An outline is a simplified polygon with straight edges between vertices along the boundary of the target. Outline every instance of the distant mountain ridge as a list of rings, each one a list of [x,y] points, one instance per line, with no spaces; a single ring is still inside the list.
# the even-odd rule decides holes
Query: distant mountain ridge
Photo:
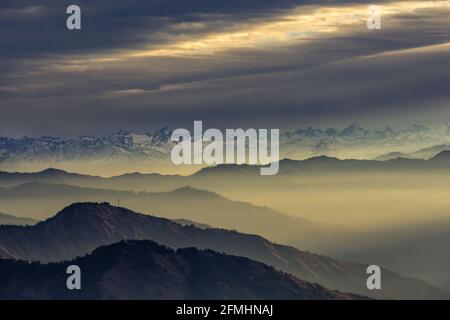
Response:
[[[443,144],[441,145],[437,145],[430,147],[417,150],[413,152],[406,153],[398,152],[394,152],[386,154],[380,155],[373,160],[378,160],[385,161],[392,160],[400,158],[409,159],[430,159],[446,151],[450,151],[450,144]]]
[[[166,186],[167,189],[172,189],[184,185],[189,185],[193,178],[197,178],[205,174],[214,173],[218,174],[227,173],[254,173],[255,175],[259,173],[259,165],[243,165],[225,164],[219,165],[203,168],[191,175],[186,176],[176,175],[167,175],[155,173],[141,173],[137,172],[124,174],[107,178],[93,175],[82,174],[69,172],[61,169],[49,168],[36,172],[16,172],[0,171],[0,187],[9,187],[31,182],[54,183],[60,183],[71,184],[81,186],[88,186],[105,187],[117,189],[116,183],[126,182],[136,191],[142,183],[148,184],[150,182],[159,185]],[[317,168],[321,170],[334,169],[394,169],[398,170],[407,167],[422,169],[434,169],[437,164],[442,168],[450,168],[450,162],[444,161],[450,157],[450,145],[448,150],[442,146],[442,148],[436,148],[437,153],[428,159],[411,158],[405,154],[395,152],[387,155],[381,156],[373,160],[349,159],[341,159],[323,155],[302,160],[296,160],[287,158],[280,160],[280,167],[279,174],[287,173],[291,173],[292,169],[296,170]],[[140,190],[145,190],[145,188],[140,188]]]
[[[124,161],[128,160],[145,161],[161,161],[170,163],[170,152],[175,143],[170,140],[172,130],[166,126],[152,133],[140,134],[122,130],[105,137],[97,137],[86,135],[75,138],[62,138],[45,136],[34,138],[28,137],[18,138],[0,137],[0,163],[11,171],[20,164],[32,163],[41,166],[46,163],[62,164],[66,162],[83,161]],[[340,130],[334,128],[320,129],[311,127],[289,131],[282,132],[280,136],[280,146],[281,158],[303,159],[323,155],[345,158],[371,159],[381,155],[396,152],[408,154],[423,148],[429,148],[440,145],[450,145],[450,133],[447,126],[438,126],[430,128],[420,125],[415,125],[409,129],[397,130],[387,127],[383,130],[366,130],[357,123],[353,123],[347,127]],[[416,157],[422,158],[419,152]]]
[[[139,214],[124,208],[118,208],[105,203],[101,204],[91,203],[78,203],[67,207],[52,218],[31,227],[0,226],[0,257],[5,259],[38,260],[45,262],[69,260],[90,253],[97,247],[111,244],[125,239],[150,240],[175,248],[189,247],[206,248],[229,254],[242,256],[262,262],[294,275],[306,281],[316,282],[333,289],[378,297],[411,298],[445,298],[447,294],[421,281],[404,278],[387,270],[382,271],[385,285],[381,291],[369,291],[366,287],[366,265],[344,262],[327,257],[300,251],[291,247],[274,244],[261,237],[218,229],[201,229],[191,226],[183,226],[166,219]]]
[[[18,217],[11,215],[5,214],[0,212],[0,225],[32,225],[38,222],[39,221],[29,218]]]
[[[69,262],[54,264],[30,264],[22,261],[0,260],[0,299],[150,299],[154,300],[167,299],[246,299],[323,300],[360,299],[364,297],[331,291],[319,285],[306,282],[257,262],[244,258],[222,254],[209,250],[203,251],[193,248],[173,250],[151,241],[123,241],[118,243],[98,248],[90,255]],[[82,289],[70,291],[66,286],[66,267],[72,264],[79,266],[82,271]]]
[[[343,159],[321,155],[303,160],[283,159],[279,161],[279,173],[271,178],[275,179],[285,174],[296,174],[334,172],[357,171],[390,170],[398,171],[414,169],[421,170],[450,169],[450,161],[449,161],[450,150],[443,150],[427,160],[398,157],[383,160]],[[229,176],[232,174],[249,174],[256,177],[258,173],[258,166],[248,165],[241,165],[223,164],[221,165],[204,168],[193,174],[195,176],[220,174]]]

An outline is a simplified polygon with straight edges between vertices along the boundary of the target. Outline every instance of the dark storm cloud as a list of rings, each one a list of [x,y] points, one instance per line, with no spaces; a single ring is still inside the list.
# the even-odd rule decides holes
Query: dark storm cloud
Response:
[[[41,1],[4,1],[0,10],[0,27],[10,31],[0,33],[0,110],[0,135],[49,134],[68,136],[87,133],[106,134],[121,128],[145,132],[164,125],[189,127],[193,120],[205,120],[208,126],[223,127],[247,126],[292,127],[309,124],[359,121],[379,117],[398,122],[402,119],[418,119],[425,113],[438,112],[437,119],[448,113],[439,111],[449,103],[449,50],[437,47],[428,51],[419,50],[401,51],[405,49],[429,46],[449,42],[449,16],[441,10],[423,9],[412,14],[403,14],[385,21],[383,30],[372,32],[364,28],[345,28],[340,32],[322,35],[311,41],[300,41],[285,47],[237,48],[204,56],[154,56],[104,61],[100,59],[121,51],[157,47],[176,39],[225,30],[245,21],[264,22],[292,7],[307,2],[289,0],[229,1],[195,0],[185,1],[166,0],[158,1],[108,1],[77,1],[82,8],[83,28],[82,32],[68,32],[65,28],[65,9],[69,2]],[[399,51],[395,55],[383,54],[390,51]],[[322,4],[334,1],[312,1]]]
[[[68,32],[65,26],[67,6],[73,4],[73,1],[46,0],[2,0],[0,10],[0,72],[4,76],[12,72],[17,74],[17,69],[29,67],[29,60],[38,57],[55,57],[66,54],[99,53],[103,51],[137,48],[166,42],[173,35],[202,33],[224,28],[234,22],[250,19],[269,17],[278,12],[303,3],[320,2],[326,3],[335,1],[282,0],[229,0],[225,1],[205,0],[149,0],[145,1],[137,0],[126,1],[126,6],[122,0],[81,0],[74,2],[82,8],[82,32]],[[181,29],[183,23],[198,23],[196,28],[189,27]]]
[[[347,3],[364,3],[368,0],[339,1],[339,0],[230,0],[223,1],[211,0],[127,0],[126,4],[121,0],[81,0],[75,1],[61,0],[2,0],[0,11],[0,58],[29,57],[34,55],[91,52],[100,50],[139,47],[144,43],[163,43],[171,33],[180,33],[180,29],[170,30],[174,23],[208,22],[205,28],[190,29],[183,31],[190,33],[210,31],[222,28],[234,22],[250,19],[264,19],[299,5]],[[67,32],[65,27],[66,9],[70,4],[78,4],[82,9],[82,32]]]
[[[326,3],[331,1],[279,0],[231,0],[223,1],[201,0],[145,0],[129,0],[125,2],[120,0],[80,0],[76,1],[40,0],[2,0],[0,14],[0,41],[2,45],[0,49],[0,56],[24,56],[47,53],[82,52],[104,49],[130,48],[130,46],[140,46],[143,41],[165,41],[156,34],[163,29],[166,33],[168,27],[175,22],[200,22],[205,21],[216,22],[216,27],[220,27],[221,22],[226,23],[247,18],[265,17],[273,14],[280,10],[287,9],[300,4],[309,3]],[[83,32],[67,32],[65,27],[66,9],[70,4],[78,4],[82,9],[82,20]]]

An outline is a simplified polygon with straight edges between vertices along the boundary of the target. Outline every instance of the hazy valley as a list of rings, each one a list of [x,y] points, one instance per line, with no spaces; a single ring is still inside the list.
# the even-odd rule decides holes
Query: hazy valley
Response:
[[[86,255],[98,247],[112,244],[119,241],[128,239],[143,240],[152,240],[173,248],[195,247],[202,249],[210,249],[228,254],[246,257],[266,264],[293,275],[303,280],[320,284],[328,288],[345,292],[351,292],[378,298],[416,299],[443,299],[448,297],[447,293],[418,280],[405,278],[389,270],[383,270],[385,284],[381,290],[371,291],[367,289],[365,281],[367,265],[342,261],[328,257],[298,250],[292,247],[275,244],[259,236],[251,235],[220,229],[202,229],[192,226],[183,226],[170,220],[139,214],[123,208],[118,208],[105,203],[101,204],[91,203],[78,203],[67,207],[56,215],[34,226],[27,227],[7,226],[0,227],[0,257],[7,259],[16,259],[28,261],[54,262],[69,261],[76,257]]]

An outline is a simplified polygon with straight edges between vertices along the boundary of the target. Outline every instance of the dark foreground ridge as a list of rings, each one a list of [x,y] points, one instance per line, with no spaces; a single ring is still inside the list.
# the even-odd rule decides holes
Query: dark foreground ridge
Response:
[[[0,261],[0,298],[5,299],[298,299],[302,300],[319,299],[333,300],[363,298],[353,295],[330,291],[319,285],[306,282],[262,264],[246,258],[222,254],[209,250],[203,251],[193,248],[173,250],[151,241],[124,241],[97,249],[90,255],[77,259],[72,262],[45,264],[8,260]],[[66,284],[66,268],[70,265],[78,265],[82,272],[81,290],[68,290]]]

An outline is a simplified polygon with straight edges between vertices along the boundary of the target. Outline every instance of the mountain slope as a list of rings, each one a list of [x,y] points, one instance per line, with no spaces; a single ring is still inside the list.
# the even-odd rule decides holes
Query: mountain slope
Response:
[[[391,228],[374,232],[368,232],[362,237],[354,238],[358,245],[358,249],[348,252],[334,253],[343,259],[347,259],[365,262],[373,261],[377,261],[382,265],[388,268],[401,272],[402,274],[420,278],[434,285],[439,286],[450,278],[450,256],[448,253],[448,246],[450,242],[450,218],[438,218],[428,222],[423,222],[402,227]],[[450,288],[443,286],[446,289]]]
[[[329,300],[362,298],[356,296],[330,291],[318,285],[311,284],[275,270],[263,264],[244,258],[220,254],[213,251],[200,251],[194,248],[182,249],[175,251],[150,241],[126,241],[96,249],[92,254],[70,262],[43,265],[12,261],[0,261],[0,299],[208,299],[292,299],[311,300],[324,299]],[[82,272],[81,282],[82,290],[69,291],[66,287],[66,267],[72,264],[79,266]]]
[[[219,252],[246,257],[267,264],[294,275],[306,281],[319,283],[329,288],[347,292],[353,292],[368,296],[388,298],[447,298],[446,294],[421,281],[404,278],[387,270],[383,270],[383,288],[379,291],[369,291],[366,287],[366,265],[345,262],[322,256],[300,251],[295,248],[274,244],[258,236],[217,229],[201,229],[191,226],[182,226],[169,220],[135,213],[127,209],[114,207],[107,204],[81,203],[69,206],[53,217],[34,226],[22,227],[4,226],[0,228],[0,257],[24,260],[39,260],[44,262],[69,260],[78,256],[82,256],[100,246],[111,244],[124,239],[149,239],[173,248],[192,247],[213,249]]]

